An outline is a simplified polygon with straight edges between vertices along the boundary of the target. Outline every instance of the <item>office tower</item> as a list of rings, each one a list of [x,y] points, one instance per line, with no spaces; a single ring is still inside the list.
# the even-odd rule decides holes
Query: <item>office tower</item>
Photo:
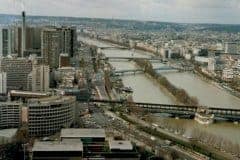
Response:
[[[63,36],[62,47],[62,53],[68,53],[69,57],[73,57],[74,54],[76,50],[76,44],[77,38],[76,27],[63,27],[61,28]]]
[[[6,55],[11,54],[11,30],[8,28],[0,28],[0,56],[8,56]]]
[[[49,89],[49,82],[50,84],[49,75],[49,66],[45,65],[40,65],[34,64],[32,70],[32,71],[28,76],[28,89],[29,91],[38,92],[47,92]]]
[[[42,30],[41,37],[41,50],[43,61],[45,65],[49,65],[49,66],[51,69],[56,68],[58,68],[59,64],[59,56],[61,52],[62,42],[61,44],[62,37],[61,30],[60,30],[57,28],[45,28]]]
[[[22,42],[21,40],[22,44],[21,47],[22,45],[21,50],[21,57],[24,57],[24,52],[26,48],[26,18],[25,11],[23,11],[22,14]]]
[[[24,58],[9,57],[5,57],[0,59],[0,71],[8,73],[7,74],[7,89],[18,89],[27,90],[27,83],[28,75],[32,70],[32,64],[31,60]]]
[[[7,92],[7,76],[6,72],[0,72],[0,93],[1,95],[5,95]]]

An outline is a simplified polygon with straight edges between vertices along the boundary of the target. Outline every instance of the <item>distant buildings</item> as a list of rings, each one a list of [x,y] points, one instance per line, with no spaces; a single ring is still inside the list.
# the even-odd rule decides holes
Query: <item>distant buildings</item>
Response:
[[[226,42],[225,45],[225,53],[230,54],[238,54],[238,43],[234,42]]]

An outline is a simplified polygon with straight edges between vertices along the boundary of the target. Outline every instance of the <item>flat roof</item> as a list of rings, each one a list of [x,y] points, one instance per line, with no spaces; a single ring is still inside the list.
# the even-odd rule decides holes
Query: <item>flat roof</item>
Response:
[[[61,138],[67,137],[70,138],[104,138],[106,137],[105,132],[105,130],[103,129],[87,129],[83,128],[85,129],[62,129],[61,132]]]
[[[109,146],[110,150],[115,150],[113,149],[118,150],[133,150],[133,146],[131,142],[129,141],[115,140],[110,140],[109,142]]]
[[[0,137],[12,138],[13,137],[16,135],[18,129],[3,129],[1,130],[0,131]]]
[[[69,151],[69,152],[73,151],[77,151],[82,152],[83,150],[83,145],[81,141],[80,143],[80,141],[76,143],[68,141],[60,142],[40,141],[42,142],[38,141],[34,143],[32,150],[34,152],[39,152],[39,151],[43,152],[47,151],[46,152],[52,151],[52,152]]]

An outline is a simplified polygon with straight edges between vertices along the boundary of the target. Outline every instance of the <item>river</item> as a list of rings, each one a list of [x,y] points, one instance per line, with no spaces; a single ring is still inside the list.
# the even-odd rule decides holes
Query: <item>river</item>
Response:
[[[232,95],[226,91],[218,87],[203,80],[198,76],[188,72],[184,72],[182,73],[173,71],[169,72],[165,72],[161,71],[160,75],[161,74],[165,76],[170,82],[178,87],[186,90],[190,95],[198,98],[200,104],[213,107],[234,108],[240,108],[240,99]],[[133,100],[139,102],[159,103],[170,104],[175,104],[174,99],[170,96],[154,82],[154,81],[143,74],[138,74],[134,75],[123,76],[122,79],[125,86],[130,86],[133,90]],[[211,133],[215,135],[220,136],[233,142],[234,143],[240,143],[240,125],[226,122],[219,122],[206,126],[201,125],[196,122],[192,120],[184,119],[175,119],[163,117],[160,115],[156,115],[154,118],[157,123],[163,121],[167,121],[171,123],[182,126],[189,132],[195,128]],[[114,49],[105,49],[107,50],[102,50],[105,55],[111,57],[115,56],[128,57],[134,56],[138,57],[141,56],[150,56],[153,54],[148,52],[128,50]],[[111,61],[112,66],[116,68],[116,70],[133,69],[137,67],[133,62],[117,62]],[[106,43],[81,37],[80,39],[86,43],[95,45],[99,47],[108,47],[113,45]],[[153,64],[154,68],[160,65],[165,65],[163,64]]]

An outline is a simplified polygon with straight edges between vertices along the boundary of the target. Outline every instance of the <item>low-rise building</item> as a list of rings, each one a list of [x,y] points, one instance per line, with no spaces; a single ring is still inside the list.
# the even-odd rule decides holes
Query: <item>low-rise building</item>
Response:
[[[226,81],[231,81],[234,77],[234,73],[233,69],[230,69],[227,68],[223,69],[222,75],[222,79]]]
[[[0,145],[2,145],[14,142],[15,140],[18,129],[2,129],[4,130],[0,130]]]
[[[39,142],[35,142],[32,149],[32,160],[78,160],[82,159],[83,155],[83,144],[79,141],[74,141],[76,142],[70,141],[63,141],[59,142],[45,141],[41,142],[37,141]]]

